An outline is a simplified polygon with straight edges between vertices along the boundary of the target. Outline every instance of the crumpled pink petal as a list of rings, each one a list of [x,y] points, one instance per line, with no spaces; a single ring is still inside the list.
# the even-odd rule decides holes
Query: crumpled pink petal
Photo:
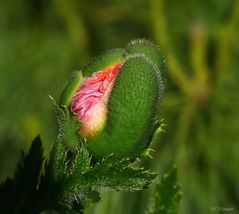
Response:
[[[113,83],[123,63],[121,62],[112,65],[102,70],[97,71],[93,73],[91,77],[84,77],[81,84],[74,95],[70,104],[70,108],[71,112],[77,113],[79,119],[82,123],[80,130],[81,134],[82,134],[86,137],[92,136],[100,130],[101,130],[105,123],[107,110],[107,104],[109,97],[111,91],[113,86]]]

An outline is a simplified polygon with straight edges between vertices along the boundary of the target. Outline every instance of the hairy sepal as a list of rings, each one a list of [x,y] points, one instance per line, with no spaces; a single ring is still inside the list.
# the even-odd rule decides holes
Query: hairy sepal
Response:
[[[160,96],[159,84],[161,84],[159,76],[159,72],[152,62],[148,60],[144,55],[136,55],[128,56],[125,61],[115,81],[108,104],[107,120],[106,125],[101,134],[91,139],[89,139],[87,145],[94,157],[101,158],[107,155],[111,154],[118,159],[125,157],[132,159],[135,159],[149,144],[152,138]]]
[[[157,46],[151,42],[145,39],[137,39],[133,40],[129,43],[128,44],[126,48],[126,54],[132,55],[133,54],[142,54],[149,58],[152,63],[157,67],[158,71],[160,71],[162,75],[165,75],[166,69],[165,60],[161,53],[161,52],[158,46]]]
[[[124,60],[124,56],[125,50],[123,49],[113,49],[108,51],[107,51],[101,55],[93,59],[91,63],[83,69],[83,75],[85,76],[89,76],[93,73],[97,71],[101,70],[111,65],[116,63],[121,62]]]
[[[59,105],[62,106],[68,106],[72,98],[72,97],[78,88],[81,83],[82,77],[82,72],[80,71],[75,71],[71,77],[66,84],[61,94],[60,100],[59,101]]]

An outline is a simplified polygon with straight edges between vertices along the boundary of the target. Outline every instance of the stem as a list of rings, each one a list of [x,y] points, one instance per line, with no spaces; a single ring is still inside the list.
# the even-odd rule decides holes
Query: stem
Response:
[[[190,30],[190,39],[191,45],[190,43],[191,51],[191,56],[192,66],[194,73],[194,77],[196,81],[199,85],[204,84],[208,79],[209,73],[209,69],[206,61],[206,57],[207,45],[208,43],[204,26],[200,23],[194,23]]]
[[[219,74],[219,75],[224,71],[226,71],[225,67],[230,64],[230,60],[231,60],[233,53],[229,51],[231,46],[233,42],[237,37],[236,31],[238,30],[237,25],[238,27],[239,18],[238,13],[239,15],[239,1],[235,1],[235,4],[232,10],[231,14],[232,14],[229,20],[226,24],[221,26],[221,28],[219,32],[215,32],[219,35],[218,37],[218,41],[217,43],[218,47],[217,51],[218,53],[216,61],[216,70]]]
[[[167,50],[167,57],[169,64],[168,73],[177,86],[184,92],[187,93],[190,89],[190,80],[183,70],[185,70],[182,65],[178,60],[174,53],[175,53],[175,51],[171,44],[172,44],[167,28],[168,24],[166,20],[165,10],[164,5],[164,1],[162,0],[151,0],[150,3],[150,13],[155,37],[159,44],[162,45],[163,49]]]

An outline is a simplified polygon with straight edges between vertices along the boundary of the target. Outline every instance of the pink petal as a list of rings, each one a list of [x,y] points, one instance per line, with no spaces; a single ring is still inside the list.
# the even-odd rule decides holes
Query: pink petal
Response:
[[[69,107],[71,111],[77,113],[78,117],[82,124],[80,131],[85,137],[93,136],[97,131],[101,130],[104,125],[106,119],[107,105],[106,107],[109,97],[110,93],[112,89],[114,80],[116,77],[123,63],[117,63],[102,70],[95,72],[89,77],[84,77],[82,82],[73,97],[71,103]]]

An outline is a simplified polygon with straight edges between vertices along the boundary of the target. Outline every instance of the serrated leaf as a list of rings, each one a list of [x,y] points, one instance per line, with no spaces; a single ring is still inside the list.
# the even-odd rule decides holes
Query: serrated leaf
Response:
[[[77,152],[73,165],[72,174],[81,172],[82,174],[86,172],[90,169],[91,165],[91,159],[90,155],[88,151],[85,147],[85,146],[84,147],[83,144]]]
[[[124,159],[120,161],[112,158],[112,156],[102,160],[101,162],[96,164],[93,168],[89,169],[86,173],[77,172],[66,180],[64,182],[64,189],[65,195],[64,197],[70,201],[76,199],[80,200],[91,199],[91,201],[96,200],[94,199],[100,200],[100,195],[98,195],[98,192],[102,192],[106,190],[114,190],[118,191],[122,190],[127,191],[138,191],[148,187],[148,185],[156,179],[157,174],[147,171],[141,168],[133,168],[129,166],[129,159]],[[94,196],[94,198],[91,197]]]
[[[0,197],[3,201],[1,199],[0,209],[1,213],[16,213],[14,212],[20,213],[27,209],[28,204],[37,190],[39,179],[41,169],[43,161],[43,153],[41,140],[39,136],[33,140],[30,150],[27,155],[22,154],[22,156],[19,162],[13,178],[14,179],[7,179],[5,183],[1,185],[0,192],[1,196]],[[2,195],[4,192],[4,198]]]
[[[151,199],[151,204],[150,204],[148,212],[145,213],[150,214],[177,214],[180,200],[182,194],[180,190],[180,187],[177,180],[177,171],[176,167],[173,167],[173,169],[163,176],[162,182],[156,186],[156,188],[154,194]]]

